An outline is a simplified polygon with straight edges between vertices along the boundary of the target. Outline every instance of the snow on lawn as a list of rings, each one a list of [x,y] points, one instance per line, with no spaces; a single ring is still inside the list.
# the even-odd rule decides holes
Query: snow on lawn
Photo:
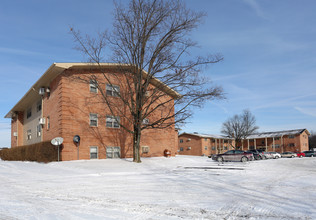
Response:
[[[316,219],[316,158],[299,158],[256,161],[244,163],[239,162],[219,164],[206,157],[184,156],[178,156],[171,158],[143,158],[141,164],[132,163],[130,159],[57,162],[46,164],[30,162],[18,162],[0,161],[0,219],[134,219]]]

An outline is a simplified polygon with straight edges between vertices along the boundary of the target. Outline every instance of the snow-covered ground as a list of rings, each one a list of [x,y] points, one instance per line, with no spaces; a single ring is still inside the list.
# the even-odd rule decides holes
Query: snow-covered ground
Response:
[[[244,163],[239,162],[219,164],[206,157],[181,156],[170,158],[143,158],[141,164],[132,163],[129,159],[58,162],[43,164],[31,162],[18,162],[0,161],[0,219],[8,220],[13,219],[129,219],[316,219],[316,158],[299,158],[256,161]]]

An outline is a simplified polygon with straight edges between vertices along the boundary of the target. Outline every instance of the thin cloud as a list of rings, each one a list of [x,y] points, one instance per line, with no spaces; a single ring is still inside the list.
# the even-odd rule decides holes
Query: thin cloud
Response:
[[[253,9],[257,15],[259,17],[266,20],[270,20],[269,19],[263,11],[260,6],[256,0],[243,0],[244,2],[245,3]]]
[[[43,55],[43,54],[38,52],[26,50],[21,49],[11,48],[0,47],[0,53],[10,54],[19,55]]]
[[[295,107],[296,110],[304,114],[309,116],[316,117],[316,108],[307,108]]]

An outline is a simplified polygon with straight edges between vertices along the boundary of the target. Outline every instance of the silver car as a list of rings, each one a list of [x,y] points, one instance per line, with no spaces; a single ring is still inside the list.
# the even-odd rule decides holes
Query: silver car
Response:
[[[272,156],[273,159],[276,159],[281,158],[281,154],[277,152],[269,152]]]
[[[281,157],[288,158],[292,158],[297,157],[297,154],[293,152],[283,152],[285,153],[281,153]]]

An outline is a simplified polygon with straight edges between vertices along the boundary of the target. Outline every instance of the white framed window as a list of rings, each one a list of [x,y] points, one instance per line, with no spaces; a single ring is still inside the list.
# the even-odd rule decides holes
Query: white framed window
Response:
[[[98,147],[96,146],[91,146],[90,149],[90,159],[98,159]]]
[[[31,140],[31,129],[30,129],[28,130],[27,131],[27,140]]]
[[[36,131],[36,135],[37,137],[41,137],[42,130],[42,126],[39,124],[38,126],[37,124]]]
[[[36,108],[37,112],[41,111],[42,109],[42,100],[41,100],[37,102],[37,107]]]
[[[94,113],[90,113],[90,126],[97,127],[98,125],[98,114]]]
[[[120,124],[119,126],[120,121],[120,117],[118,116],[113,116],[107,115],[106,118],[106,127],[111,128],[120,128]]]
[[[112,96],[117,97],[118,95],[119,93],[120,95],[120,87],[116,85],[114,85],[106,84],[106,93],[108,96]]]
[[[108,147],[110,146],[106,147],[106,157],[109,158],[120,158],[120,155],[121,151],[120,147]]]
[[[30,118],[32,115],[32,108],[28,108],[30,109],[27,109],[27,118]]]
[[[90,92],[93,93],[97,93],[98,91],[97,85],[97,81],[93,79],[90,79],[89,88],[90,86]]]

